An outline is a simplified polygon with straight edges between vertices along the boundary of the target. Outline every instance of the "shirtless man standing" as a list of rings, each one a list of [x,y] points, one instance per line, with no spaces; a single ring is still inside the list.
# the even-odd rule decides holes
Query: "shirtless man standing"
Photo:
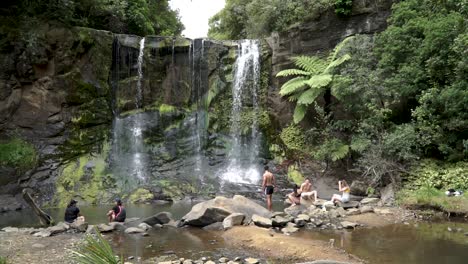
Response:
[[[274,189],[276,185],[276,181],[274,176],[269,170],[269,168],[270,167],[266,166],[264,167],[265,171],[263,177],[262,189],[267,198],[267,206],[268,210],[272,211],[272,195],[274,191]]]
[[[305,199],[310,199],[313,194],[314,196],[314,201],[318,200],[317,199],[317,192],[316,190],[312,191],[312,185],[309,179],[306,179],[302,185],[301,186],[302,193],[301,191],[301,197]]]

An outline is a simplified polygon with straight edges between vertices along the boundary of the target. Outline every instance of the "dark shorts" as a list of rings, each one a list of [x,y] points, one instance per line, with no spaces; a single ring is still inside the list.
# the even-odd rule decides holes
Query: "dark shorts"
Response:
[[[272,186],[266,186],[265,190],[265,194],[268,195],[272,195],[274,191],[274,187]]]

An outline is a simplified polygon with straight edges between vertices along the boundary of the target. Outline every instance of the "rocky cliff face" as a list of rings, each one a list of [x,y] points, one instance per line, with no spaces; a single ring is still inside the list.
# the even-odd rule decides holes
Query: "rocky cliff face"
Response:
[[[274,76],[280,71],[294,66],[290,58],[299,55],[314,55],[326,52],[333,49],[339,42],[349,36],[357,34],[373,34],[384,30],[387,25],[386,21],[391,13],[391,6],[394,1],[390,0],[380,0],[376,1],[366,0],[353,0],[352,14],[349,17],[341,18],[336,15],[333,9],[321,15],[317,20],[294,26],[284,32],[274,34],[267,40],[272,50],[272,76]],[[278,92],[284,80],[276,78],[272,78],[272,85],[268,94],[268,99],[272,116],[279,122],[282,127],[286,126],[292,119],[292,115],[294,108],[292,104],[279,96]]]
[[[0,193],[5,201],[24,188],[29,188],[42,203],[64,205],[71,197],[80,200],[85,204],[106,202],[118,195],[135,202],[147,200],[180,198],[187,194],[208,194],[218,189],[220,184],[214,175],[225,163],[230,145],[229,128],[232,97],[231,87],[238,48],[237,42],[216,42],[198,39],[193,41],[181,38],[146,37],[142,64],[138,65],[141,37],[123,35],[83,28],[65,29],[46,26],[39,31],[34,43],[12,43],[13,52],[0,54],[3,64],[1,80],[0,134],[4,145],[19,140],[33,149],[33,161],[22,169],[14,164],[1,163],[2,183]],[[252,118],[251,104],[241,111],[247,111],[241,120],[244,135],[249,135]],[[267,83],[262,82],[259,95],[262,106],[266,98]],[[269,53],[265,52],[263,58],[264,63],[269,62]],[[142,94],[135,94],[139,88]],[[199,137],[203,142],[196,142]]]

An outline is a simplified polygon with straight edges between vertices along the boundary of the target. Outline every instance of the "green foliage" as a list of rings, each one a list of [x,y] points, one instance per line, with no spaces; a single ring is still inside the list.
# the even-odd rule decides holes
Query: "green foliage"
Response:
[[[327,160],[336,161],[344,158],[348,155],[349,151],[349,145],[348,145],[344,143],[340,140],[335,138],[330,138],[332,139],[328,139],[323,143],[317,147],[313,153],[312,153],[314,158],[320,160]]]
[[[333,70],[351,58],[349,54],[341,54],[341,50],[349,40],[354,37],[349,37],[344,40],[331,52],[329,57],[325,60],[314,56],[310,57],[306,56],[300,56],[293,58],[294,64],[301,69],[289,69],[281,71],[277,74],[277,77],[296,75],[300,75],[283,84],[280,91],[280,95],[287,96],[292,100],[297,101],[297,103],[294,114],[294,122],[298,123],[303,120],[308,106],[314,102],[325,90],[333,81]]]
[[[210,26],[208,36],[214,39],[234,39],[257,38],[268,36],[271,32],[278,31],[283,31],[294,24],[312,20],[317,18],[324,12],[333,7],[335,0],[313,0],[315,1],[302,0],[227,0],[224,9],[212,17],[209,21]]]
[[[17,169],[22,172],[32,168],[37,162],[37,154],[35,149],[33,145],[19,138],[13,138],[12,140],[0,142],[0,166],[6,166],[13,167]]]
[[[0,257],[0,264],[7,264],[7,259],[5,257],[1,256]]]
[[[84,244],[76,251],[72,251],[73,256],[75,261],[80,264],[120,264],[124,263],[124,259],[116,256],[113,251],[110,245],[95,228],[96,236],[86,235]]]
[[[335,13],[340,16],[347,16],[351,15],[353,2],[352,0],[335,0]]]
[[[426,186],[444,190],[451,188],[464,190],[468,190],[468,162],[447,163],[443,163],[432,160],[425,160],[416,166],[414,166],[409,175],[408,180],[407,187],[413,189],[422,188],[420,187]]]
[[[456,197],[447,197],[444,192],[430,186],[422,186],[421,188],[414,190],[408,189],[404,189],[397,193],[397,202],[402,206],[408,207],[425,208],[435,208],[439,209],[443,211],[455,213],[461,213],[466,214],[468,211],[468,195],[465,193],[464,195]]]
[[[162,35],[179,35],[183,29],[183,25],[180,21],[177,11],[170,10],[168,0],[48,0],[40,1],[20,0],[7,2],[6,7],[9,11],[9,20],[20,20],[15,27],[27,30],[32,30],[26,26],[31,21],[50,21],[57,22],[66,26],[80,26],[112,31],[118,33],[125,33],[141,35],[155,34]]]
[[[306,148],[306,139],[304,131],[298,126],[293,124],[291,124],[291,125],[285,128],[281,131],[280,137],[283,142],[287,147],[287,148],[291,150],[295,150],[304,151]]]

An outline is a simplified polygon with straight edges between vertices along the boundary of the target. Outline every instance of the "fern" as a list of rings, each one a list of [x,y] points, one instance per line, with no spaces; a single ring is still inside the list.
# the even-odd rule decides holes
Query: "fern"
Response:
[[[75,260],[80,264],[123,264],[123,258],[118,258],[114,253],[110,245],[102,236],[96,229],[96,238],[88,234],[85,239],[85,244],[77,251],[72,251]]]
[[[309,72],[297,69],[285,69],[287,70],[283,70],[278,73],[277,73],[276,77],[284,77],[294,75],[305,75],[307,76],[312,74]]]
[[[308,105],[314,102],[319,95],[323,91],[319,89],[308,89],[308,90],[301,94],[297,101],[298,104]]]
[[[296,123],[296,124],[302,121],[304,117],[307,110],[307,105],[300,104],[298,103],[295,108],[294,114],[293,117],[294,123]]]
[[[326,61],[315,56],[300,56],[296,57],[291,58],[297,66],[303,69],[311,74],[317,74],[321,72],[325,69],[327,65]]]
[[[330,157],[331,156],[332,161],[336,161],[344,158],[348,155],[349,151],[349,146],[340,142],[341,145],[334,146],[336,147],[333,152],[332,150]]]
[[[346,54],[344,55],[338,59],[334,60],[329,64],[325,70],[325,72],[329,73],[330,72],[334,70],[337,67],[348,60],[352,58],[351,57],[349,54]]]
[[[280,91],[280,95],[283,96],[289,95],[296,92],[301,88],[303,88],[306,84],[306,82],[308,79],[304,77],[297,77],[288,81],[282,86]]]
[[[305,83],[312,88],[320,88],[328,86],[331,83],[332,79],[333,76],[329,74],[323,74],[321,75],[316,75],[312,76],[309,80],[308,79]]]

